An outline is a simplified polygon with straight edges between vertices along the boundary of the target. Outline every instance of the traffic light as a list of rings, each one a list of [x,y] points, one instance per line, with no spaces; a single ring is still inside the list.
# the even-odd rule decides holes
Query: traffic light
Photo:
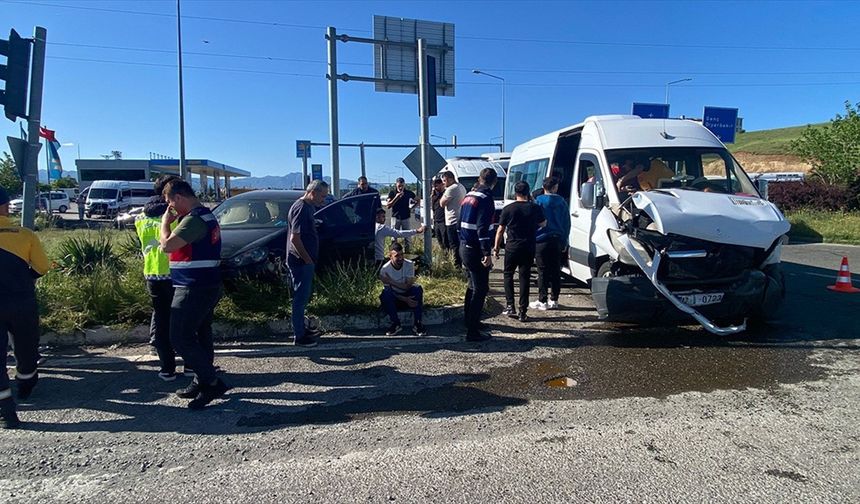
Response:
[[[16,31],[12,29],[8,40],[0,40],[0,55],[4,55],[7,59],[5,65],[0,65],[0,80],[5,81],[5,90],[0,90],[0,104],[4,105],[6,118],[15,122],[19,117],[27,119],[27,105],[31,47],[31,40],[20,37]]]

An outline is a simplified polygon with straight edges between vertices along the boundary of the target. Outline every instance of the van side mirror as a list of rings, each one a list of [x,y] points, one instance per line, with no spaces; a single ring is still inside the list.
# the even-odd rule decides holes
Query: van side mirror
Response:
[[[595,199],[596,195],[595,186],[594,182],[586,182],[581,185],[580,194],[580,202],[583,207],[590,209],[594,207]]]
[[[768,180],[762,178],[756,179],[756,185],[759,192],[762,198],[766,200],[769,200],[768,186],[769,182]]]

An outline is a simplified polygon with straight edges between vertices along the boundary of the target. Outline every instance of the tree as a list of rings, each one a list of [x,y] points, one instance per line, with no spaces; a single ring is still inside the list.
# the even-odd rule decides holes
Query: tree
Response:
[[[845,115],[837,115],[828,125],[818,128],[807,127],[799,139],[793,142],[791,146],[792,151],[809,163],[812,167],[812,174],[828,184],[847,185],[854,181],[860,170],[860,102],[853,106],[846,100],[845,105]]]
[[[62,177],[56,180],[52,180],[51,185],[53,189],[74,188],[78,188],[78,182],[74,178],[70,177]]]
[[[0,186],[7,190],[12,195],[21,194],[23,187],[23,182],[20,178],[14,161],[8,153],[4,152],[1,160],[0,158]]]

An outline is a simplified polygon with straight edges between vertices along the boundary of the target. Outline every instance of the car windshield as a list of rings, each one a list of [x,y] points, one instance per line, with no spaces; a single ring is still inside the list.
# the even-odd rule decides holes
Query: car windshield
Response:
[[[292,199],[246,199],[230,199],[224,202],[213,211],[222,228],[259,228],[287,226],[289,209],[296,200]]]
[[[622,191],[632,191],[674,188],[727,194],[759,196],[755,186],[739,164],[724,148],[674,147],[672,148],[652,148],[607,150],[606,155],[615,184]]]
[[[499,177],[499,178],[492,192],[494,200],[504,200],[504,195],[505,181],[504,177]],[[463,185],[466,190],[469,191],[478,183],[478,177],[459,177],[458,182]]]
[[[111,200],[116,199],[117,195],[117,189],[107,188],[92,188],[89,192],[88,198],[93,199],[107,199]]]

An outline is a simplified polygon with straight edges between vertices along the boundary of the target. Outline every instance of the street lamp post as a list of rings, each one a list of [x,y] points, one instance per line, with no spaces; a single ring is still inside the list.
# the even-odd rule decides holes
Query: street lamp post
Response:
[[[61,144],[61,146],[66,147],[76,146],[77,148],[77,159],[81,159],[80,152],[80,147],[79,143],[73,143],[69,142],[71,143],[65,143]]]
[[[681,79],[669,82],[666,85],[665,104],[669,105],[669,89],[671,85],[683,82],[691,81],[694,79],[690,78],[685,78]]]
[[[502,81],[502,147],[502,151],[505,151],[505,127],[506,119],[505,115],[506,93],[506,81],[504,78],[482,71],[478,69],[474,69],[472,72],[475,74],[484,75],[488,77],[496,79]]]
[[[178,67],[179,103],[179,118],[180,140],[180,156],[179,165],[180,177],[190,183],[191,179],[187,169],[185,155],[185,141],[184,106],[183,72],[181,22],[180,0],[176,0],[177,18]]]
[[[437,138],[443,140],[447,145],[447,141],[448,141],[445,137],[438,135],[431,134],[430,136],[434,138]],[[446,160],[448,156],[448,150],[447,152],[448,147],[446,145],[445,150],[445,156]]]

